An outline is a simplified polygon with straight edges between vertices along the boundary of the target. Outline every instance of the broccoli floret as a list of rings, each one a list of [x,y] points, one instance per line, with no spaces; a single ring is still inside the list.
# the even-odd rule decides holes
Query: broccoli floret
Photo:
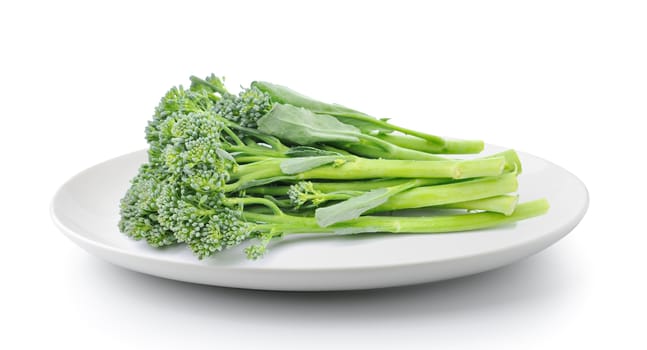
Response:
[[[161,100],[155,111],[152,119],[148,124],[145,131],[146,140],[149,144],[149,157],[152,163],[159,160],[164,149],[168,143],[173,141],[173,128],[175,120],[185,115],[193,113],[200,113],[212,109],[214,102],[208,97],[208,93],[202,90],[198,91],[185,90],[182,86],[177,87],[173,87]]]
[[[297,209],[309,202],[316,206],[322,203],[320,199],[323,193],[314,189],[312,182],[306,181],[302,181],[290,186],[287,194],[293,206]]]
[[[272,103],[268,94],[265,93],[254,87],[243,90],[238,96],[223,99],[216,104],[215,110],[224,117],[244,127],[257,129],[257,120],[269,112],[272,107]]]
[[[173,232],[159,222],[158,207],[157,202],[161,192],[162,183],[161,182],[164,176],[149,164],[145,164],[140,167],[138,174],[131,181],[131,185],[120,203],[120,210],[121,218],[119,222],[119,229],[134,239],[139,240],[144,239],[152,246],[159,247],[171,245],[177,242]]]
[[[308,181],[301,181],[290,186],[287,195],[293,208],[298,209],[302,207],[318,207],[322,204],[329,201],[334,201],[345,200],[365,193],[361,191],[344,190],[329,192],[324,192],[317,190],[312,182]]]
[[[149,199],[152,204],[157,220],[157,227],[168,235],[173,236],[173,242],[184,243],[201,259],[221,250],[235,246],[241,243],[250,236],[251,232],[248,224],[240,219],[238,207],[233,209],[226,207],[220,197],[196,192],[191,187],[183,187],[181,182],[167,181],[163,184],[156,186],[160,189]],[[122,206],[127,210],[144,205],[135,202],[145,199],[140,197],[133,201],[126,202]],[[121,230],[130,235],[132,227],[120,226]],[[134,231],[135,235],[140,231]]]
[[[272,102],[270,96],[266,93],[253,86],[243,89],[237,96],[230,93],[226,90],[222,80],[213,75],[203,79],[195,77],[191,77],[192,84],[190,90],[201,92],[206,92],[212,101],[217,101],[212,107],[217,114],[243,127],[255,129],[257,126],[256,121],[267,113],[272,107]]]
[[[202,259],[224,249],[234,247],[240,244],[250,237],[252,225],[240,219],[238,211],[226,207],[222,207],[217,209],[205,209],[193,207],[184,201],[182,211],[177,214],[183,219],[184,226],[180,227],[176,233],[179,241],[186,243],[198,258]]]

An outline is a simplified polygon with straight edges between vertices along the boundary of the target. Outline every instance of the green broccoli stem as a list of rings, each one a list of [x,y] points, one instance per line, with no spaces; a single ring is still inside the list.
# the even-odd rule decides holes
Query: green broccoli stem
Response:
[[[514,211],[518,202],[518,195],[501,195],[492,197],[486,198],[463,202],[449,204],[437,206],[433,208],[446,209],[464,209],[470,211],[482,211],[495,212],[510,216]]]
[[[259,156],[252,156],[245,154],[239,154],[234,157],[237,163],[239,164],[252,163],[267,160],[274,158],[275,157]]]
[[[479,211],[484,211],[500,213],[506,215],[512,214],[518,202],[518,195],[505,195],[496,196],[474,200],[441,205],[418,208],[416,210],[452,209],[458,210]],[[269,196],[265,197],[270,199],[285,211],[289,211],[291,215],[310,216],[314,216],[314,208],[308,207],[302,208],[295,210],[290,199],[279,199]],[[244,210],[252,210],[261,213],[272,213],[267,207],[248,207]],[[402,215],[400,210],[394,211],[379,212],[380,215]],[[348,198],[341,198],[342,201],[349,198],[352,196],[346,195]],[[411,209],[402,209],[406,211]]]
[[[342,192],[321,193],[311,194],[302,194],[302,199],[304,203],[309,202],[313,203],[316,206],[323,203],[331,201],[337,201],[346,200],[362,194],[365,192],[349,191],[344,191]],[[291,203],[290,206],[295,207],[294,203]]]
[[[238,206],[252,205],[256,204],[258,205],[262,205],[270,209],[275,215],[280,216],[284,215],[283,211],[277,206],[277,204],[270,200],[265,198],[251,197],[242,197],[240,198],[225,198],[223,203],[227,206],[235,206],[240,205]]]
[[[278,216],[249,212],[243,212],[243,218],[248,221],[258,223],[254,229],[260,232],[271,232],[276,236],[304,233],[319,233],[348,234],[381,232],[390,233],[443,233],[482,229],[527,219],[544,214],[549,210],[549,204],[544,198],[516,205],[515,211],[510,215],[504,215],[499,213],[485,212],[441,216],[421,217],[369,216],[364,216],[351,220],[334,224],[327,227],[320,227],[314,218],[289,215]]]
[[[357,120],[362,123],[373,124],[376,128],[376,130],[387,130],[398,131],[404,134],[411,135],[430,143],[440,146],[445,145],[446,140],[441,137],[394,125],[389,123],[384,120],[375,118],[360,112],[340,112],[332,111],[325,113],[341,120],[343,122],[349,123],[349,119]],[[303,106],[301,106],[307,108],[309,107]]]
[[[321,148],[320,149],[344,155],[352,156],[353,154],[345,150],[328,145],[324,144],[319,144],[321,145],[317,145],[317,148]]]
[[[411,179],[403,178],[398,178],[381,179],[358,181],[317,182],[312,182],[313,188],[318,191],[326,193],[349,191],[359,191],[363,192],[381,188],[395,186],[411,181]],[[289,185],[265,185],[247,189],[248,194],[279,196],[287,195],[290,189]],[[456,180],[444,178],[437,178],[433,179],[429,178],[426,185],[432,185],[448,183]]]
[[[368,192],[360,192],[356,191],[348,192],[335,192],[324,194],[320,193],[310,194],[301,194],[307,198],[302,198],[304,202],[311,201],[315,206],[330,200],[335,200],[350,199],[358,196],[354,201],[363,206],[369,204],[364,196],[371,196],[373,201],[379,200],[375,196],[379,198],[387,198],[416,187],[433,184],[435,179],[413,179],[397,185],[386,187],[375,191],[380,191],[380,195],[376,195],[374,191]],[[340,215],[336,214],[340,210],[339,206],[343,206],[341,212],[345,213],[350,209],[355,209],[356,205],[351,205],[347,201],[326,207],[320,207],[315,214],[318,220],[328,221],[341,220]],[[378,205],[373,203],[373,206]]]
[[[255,137],[262,142],[272,147],[272,149],[280,153],[285,153],[290,150],[290,147],[286,146],[277,138],[273,136],[261,133],[254,129],[246,128],[238,126],[237,129],[243,132],[251,135]]]
[[[315,213],[315,217],[321,226],[328,226],[335,223],[351,220],[365,213],[424,207],[473,200],[507,193],[516,190],[517,186],[516,175],[512,173],[508,173],[498,178],[486,178],[458,183],[432,186],[424,186],[424,179],[415,179],[403,184],[371,191],[335,204],[318,208]],[[403,199],[401,197],[410,192],[414,193]]]
[[[441,145],[420,138],[403,135],[397,135],[389,133],[391,134],[382,134],[376,135],[376,137],[395,145],[409,149],[430,153],[439,154],[474,154],[479,153],[484,150],[484,145],[483,141],[477,140],[459,140],[445,139],[445,143]]]
[[[504,159],[503,171],[519,174],[521,170],[521,164],[517,154],[514,150],[507,150],[486,157],[469,160],[428,161],[393,160],[380,160],[357,158],[340,157],[345,163],[341,165],[326,165],[295,175],[285,175],[280,168],[281,159],[270,159],[247,164],[242,164],[232,176],[233,183],[226,185],[225,191],[229,192],[269,184],[280,181],[298,181],[307,179],[348,180],[387,178],[407,178],[405,179],[388,179],[382,181],[395,181],[391,183],[386,182],[377,187],[371,187],[374,183],[367,181],[362,185],[355,181],[348,184],[365,190],[391,186],[406,182],[409,178],[437,178],[437,183],[450,183],[456,174],[441,176],[437,173],[443,169],[447,172],[452,163],[458,167],[453,170],[461,174],[460,178],[487,176],[495,176],[501,173],[492,169],[493,163],[478,163],[483,160],[488,161]],[[316,190],[328,192],[358,189],[345,187],[342,181],[338,185],[331,183]],[[488,168],[495,175],[487,175]],[[275,191],[267,194],[277,195]],[[281,191],[278,195],[285,194]]]
[[[235,129],[242,134],[254,137],[260,141],[270,146],[272,150],[273,150],[280,154],[287,152],[290,148],[282,143],[279,139],[273,136],[265,134],[257,130],[252,128],[244,127],[223,117],[217,116],[217,119],[224,124],[223,129],[227,134],[229,136],[233,139],[237,146],[245,145],[244,144],[237,134],[230,129]]]
[[[354,135],[360,138],[360,142],[332,142],[331,144],[357,155],[370,158],[398,159],[399,160],[448,160],[446,158],[417,150],[403,147],[400,146],[370,135],[363,134],[359,135]]]
[[[504,157],[498,157],[467,160],[423,161],[401,160],[368,159],[356,157],[357,158],[340,157],[342,164],[325,165],[293,175],[288,178],[292,180],[321,179],[340,180],[353,180],[379,178],[449,178],[458,179],[488,176],[498,176],[504,171],[506,161]],[[287,175],[281,169],[282,159],[271,159],[264,161],[240,165],[237,172],[232,175],[232,179],[242,182]]]
[[[233,130],[225,125],[222,128],[225,133],[233,140],[236,145],[244,145],[244,144],[237,134],[233,132]],[[224,121],[224,118],[220,118],[223,119]]]
[[[491,177],[441,185],[416,187],[404,192],[398,193],[388,198],[385,203],[369,211],[370,213],[387,211],[428,207],[475,200],[501,195],[516,191],[518,187],[517,175],[513,173],[507,173],[497,177]]]
[[[516,151],[509,149],[504,151],[484,157],[485,158],[491,158],[504,157],[506,161],[504,172],[513,172],[517,174],[517,175],[522,173],[522,165],[519,157]]]
[[[288,157],[283,153],[285,152],[276,151],[270,148],[257,145],[223,145],[222,148],[229,152],[236,152],[248,156],[257,156],[271,158],[284,158]]]
[[[505,158],[496,158],[465,160],[421,161],[403,160],[369,159],[357,158],[338,166],[324,166],[307,171],[296,177],[300,179],[311,179],[316,178],[341,180],[345,179],[392,178],[448,178],[459,179],[486,176],[496,176],[501,174],[505,166]]]

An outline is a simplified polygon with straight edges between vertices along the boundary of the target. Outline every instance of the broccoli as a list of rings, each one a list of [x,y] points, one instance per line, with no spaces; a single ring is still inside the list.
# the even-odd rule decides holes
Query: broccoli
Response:
[[[285,209],[298,210],[302,208],[316,208],[314,215],[320,225],[325,227],[335,223],[354,219],[365,213],[385,212],[397,210],[431,207],[442,208],[486,209],[490,211],[510,215],[516,204],[516,197],[510,196],[501,197],[508,193],[516,191],[518,184],[515,172],[496,177],[488,177],[445,183],[447,179],[401,179],[385,181],[375,181],[358,184],[354,190],[349,189],[346,183],[314,183],[310,181],[301,181],[290,186],[261,186],[248,189],[249,194],[261,194],[273,200],[277,205]],[[323,207],[319,206],[330,201],[337,203]],[[321,188],[327,188],[329,192],[324,192]]]
[[[285,87],[265,82],[255,82],[236,96],[226,91],[221,80],[213,75],[203,80],[196,77],[191,77],[192,88],[220,95],[214,107],[219,115],[246,128],[257,129],[264,133],[298,145],[312,145],[316,143],[323,143],[367,157],[376,158],[425,160],[443,159],[431,153],[479,153],[483,148],[483,141],[448,140],[435,136],[392,125],[383,120],[337,105],[327,104],[311,99]],[[403,132],[414,137],[403,135],[392,135],[394,131]]]
[[[224,200],[200,195],[190,190],[186,193],[169,181],[157,183],[142,184],[149,180],[155,181],[153,177],[142,179],[140,174],[149,174],[140,172],[122,203],[120,229],[134,239],[144,239],[153,246],[158,247],[175,243],[185,243],[199,259],[208,257],[219,251],[236,246],[250,239],[255,239],[259,242],[246,248],[245,252],[250,259],[256,259],[263,255],[270,240],[287,234],[306,233],[323,233],[344,234],[374,232],[436,233],[479,229],[516,221],[543,214],[548,207],[546,200],[539,200],[518,205],[510,215],[506,215],[492,212],[482,212],[458,215],[423,217],[401,217],[363,216],[353,220],[334,224],[326,227],[321,227],[315,218],[289,215],[260,198],[251,198],[241,197]],[[273,207],[273,214],[260,213],[247,209],[246,205],[253,205],[257,203]],[[147,195],[146,189],[150,186],[158,188]]]
[[[148,145],[148,163],[142,165],[120,203],[119,230],[136,240],[144,240],[155,248],[184,243],[201,259],[254,238],[257,242],[244,250],[251,260],[262,256],[272,238],[295,233],[438,232],[477,229],[539,215],[548,209],[544,200],[518,204],[514,194],[521,165],[515,152],[511,150],[490,156],[466,160],[445,158],[431,153],[477,152],[478,142],[449,140],[399,127],[338,105],[328,105],[305,97],[280,86],[257,82],[237,95],[229,92],[220,78],[212,75],[204,79],[192,77],[190,88],[173,87],[163,96],[145,130]],[[461,209],[471,213],[429,217],[387,216],[365,216],[414,208]]]
[[[402,127],[388,123],[388,118],[377,119],[366,114],[337,104],[329,104],[310,98],[284,86],[261,81],[254,81],[250,89],[257,89],[267,94],[272,102],[290,105],[307,109],[318,115],[328,115],[334,117],[343,123],[354,126],[369,135],[373,135],[396,145],[415,150],[432,153],[450,153],[454,154],[461,153],[465,154],[482,152],[484,145],[482,141],[464,140],[448,140],[441,137]],[[393,135],[394,130],[405,135]]]
[[[548,204],[546,200],[540,199],[517,205],[513,213],[507,215],[491,212],[478,212],[465,214],[421,217],[397,216],[362,216],[354,220],[338,223],[325,227],[321,227],[315,218],[286,215],[272,215],[243,211],[236,218],[247,224],[246,228],[253,232],[252,236],[260,239],[260,243],[244,249],[250,259],[257,259],[264,253],[269,242],[272,238],[284,236],[290,234],[316,233],[349,234],[382,232],[395,233],[438,233],[473,230],[481,229],[526,219],[544,214],[548,209]]]

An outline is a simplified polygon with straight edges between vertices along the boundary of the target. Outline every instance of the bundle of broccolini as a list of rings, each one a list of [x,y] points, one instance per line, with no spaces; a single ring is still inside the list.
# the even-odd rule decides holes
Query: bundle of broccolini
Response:
[[[244,250],[249,258],[260,258],[271,240],[284,235],[303,233],[325,233],[348,234],[368,232],[436,233],[480,229],[542,215],[549,207],[545,199],[517,204],[517,176],[521,171],[521,164],[515,152],[510,150],[494,155],[466,160],[450,158],[438,154],[480,153],[484,147],[481,141],[451,140],[398,126],[342,106],[313,100],[285,87],[257,81],[237,95],[228,92],[221,80],[213,75],[205,79],[193,78],[190,88],[174,87],[163,97],[146,129],[149,161],[141,167],[121,202],[119,229],[134,239],[143,239],[155,247],[184,243],[201,259],[251,239],[256,242]],[[429,208],[433,216],[407,216],[397,211],[414,208]]]

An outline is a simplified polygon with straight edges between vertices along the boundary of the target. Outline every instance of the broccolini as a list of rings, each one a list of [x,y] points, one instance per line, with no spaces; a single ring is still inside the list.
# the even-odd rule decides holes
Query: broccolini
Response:
[[[154,248],[184,243],[201,259],[251,240],[256,241],[244,250],[252,260],[263,255],[272,239],[289,234],[314,233],[350,234],[368,232],[386,232],[435,233],[479,229],[542,215],[549,207],[545,200],[517,204],[517,176],[521,171],[521,164],[514,150],[475,159],[451,159],[438,154],[479,153],[484,145],[479,141],[456,141],[401,127],[342,106],[320,102],[281,86],[263,82],[255,82],[238,94],[229,93],[219,77],[212,75],[204,79],[191,77],[191,88],[173,87],[162,98],[145,130],[149,160],[140,168],[120,204],[120,230],[134,239],[144,240]],[[449,214],[420,217],[405,216],[400,210],[415,208],[450,209]],[[470,212],[456,214],[456,209]]]

